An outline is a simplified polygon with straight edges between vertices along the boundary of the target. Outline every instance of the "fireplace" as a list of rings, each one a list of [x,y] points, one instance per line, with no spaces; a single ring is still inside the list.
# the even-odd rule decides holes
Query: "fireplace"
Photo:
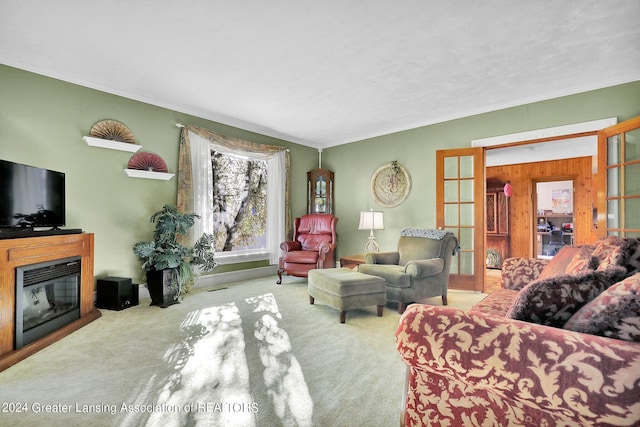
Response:
[[[53,261],[24,266],[16,268],[15,348],[18,349],[80,318],[80,295],[81,257],[73,257]]]

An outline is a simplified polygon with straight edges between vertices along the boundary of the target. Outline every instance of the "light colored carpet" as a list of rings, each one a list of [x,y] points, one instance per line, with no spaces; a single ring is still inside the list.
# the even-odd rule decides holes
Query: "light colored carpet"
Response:
[[[104,310],[101,318],[17,364],[0,373],[0,425],[12,426],[277,426],[395,426],[399,424],[405,367],[395,348],[394,335],[399,316],[393,307],[386,307],[383,318],[376,317],[376,307],[348,311],[346,324],[340,324],[338,312],[319,302],[309,305],[306,280],[286,276],[281,286],[275,285],[275,277],[270,277],[229,285],[217,290],[197,288],[179,304],[165,309],[148,306],[149,299],[142,299],[140,305],[119,312]],[[451,291],[448,298],[451,306],[467,309],[486,295]],[[440,306],[439,297],[424,302]]]

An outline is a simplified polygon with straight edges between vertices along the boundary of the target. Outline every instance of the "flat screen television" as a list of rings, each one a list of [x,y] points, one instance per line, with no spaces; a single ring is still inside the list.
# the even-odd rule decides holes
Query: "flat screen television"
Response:
[[[65,173],[3,160],[0,160],[0,228],[25,228],[48,227],[57,228],[65,225]]]

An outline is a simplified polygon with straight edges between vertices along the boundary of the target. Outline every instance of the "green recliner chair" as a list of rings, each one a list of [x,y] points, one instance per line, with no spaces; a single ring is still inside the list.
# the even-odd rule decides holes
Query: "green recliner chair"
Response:
[[[401,315],[406,308],[407,304],[431,297],[441,296],[443,304],[447,306],[447,292],[451,261],[451,257],[456,254],[459,249],[457,237],[452,233],[441,230],[405,229],[401,234],[398,244],[398,251],[392,252],[366,253],[364,264],[359,265],[359,272],[384,278],[387,284],[387,300],[398,303],[398,311]]]

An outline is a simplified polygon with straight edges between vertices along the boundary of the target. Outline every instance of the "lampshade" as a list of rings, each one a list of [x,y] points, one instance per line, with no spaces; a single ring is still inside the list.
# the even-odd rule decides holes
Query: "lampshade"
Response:
[[[379,211],[360,211],[360,220],[358,228],[360,230],[377,230],[384,229],[383,218],[383,212]]]

